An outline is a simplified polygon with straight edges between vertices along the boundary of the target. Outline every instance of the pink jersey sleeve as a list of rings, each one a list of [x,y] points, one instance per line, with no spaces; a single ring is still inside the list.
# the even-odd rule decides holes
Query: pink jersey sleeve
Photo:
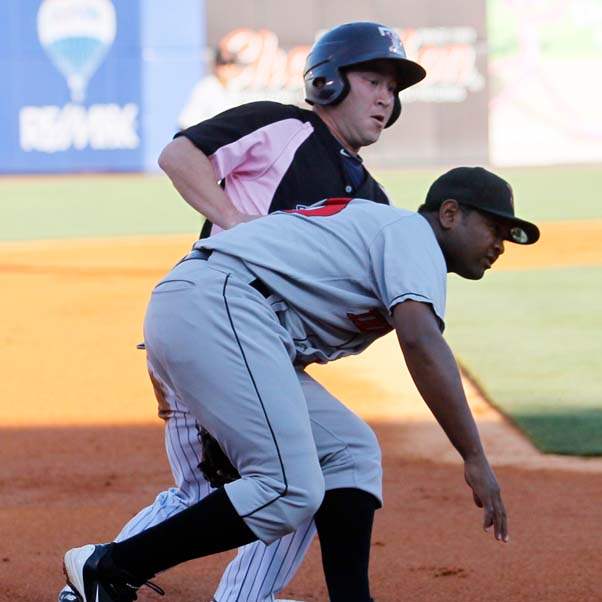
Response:
[[[289,168],[297,150],[313,131],[313,125],[291,118],[272,123],[220,148],[209,157],[217,179],[224,180],[227,194],[237,208],[246,213],[267,214],[274,194],[284,175]],[[214,226],[212,234],[220,230]]]

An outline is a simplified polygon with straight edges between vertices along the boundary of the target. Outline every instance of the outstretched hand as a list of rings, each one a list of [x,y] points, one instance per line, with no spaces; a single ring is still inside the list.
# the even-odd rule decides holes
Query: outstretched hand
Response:
[[[483,456],[478,458],[466,460],[464,468],[465,480],[472,490],[474,502],[479,507],[484,509],[483,529],[487,531],[493,526],[496,540],[502,541],[507,543],[509,540],[506,510],[502,501],[500,489],[495,476],[486,458]]]

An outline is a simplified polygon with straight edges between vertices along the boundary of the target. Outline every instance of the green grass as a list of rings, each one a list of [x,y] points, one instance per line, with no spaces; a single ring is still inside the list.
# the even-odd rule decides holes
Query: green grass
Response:
[[[602,372],[600,364],[602,357],[602,267],[596,268],[553,269],[530,272],[491,272],[480,282],[462,280],[454,276],[450,277],[446,336],[461,361],[475,377],[490,399],[525,431],[541,451],[567,454],[602,455]]]
[[[602,189],[602,166],[576,166],[498,169],[493,170],[509,181],[513,188],[517,215],[529,220],[538,221],[602,219],[602,203],[600,203],[598,191]],[[402,172],[385,171],[376,173],[389,195],[397,205],[415,210],[424,198],[431,182],[445,169]]]
[[[22,240],[35,239],[191,232],[199,232],[203,219],[180,198],[166,177],[138,176],[91,176],[65,177],[0,178],[0,240]]]
[[[478,284],[451,277],[447,334],[457,354],[490,396],[544,451],[575,454],[602,454],[602,343],[602,267],[598,269],[546,270],[513,273],[492,271]],[[180,198],[165,176],[89,176],[73,177],[0,178],[0,240],[19,240],[166,233],[198,233],[202,219]],[[499,169],[514,187],[518,215],[536,221],[573,219],[602,219],[602,207],[596,191],[602,190],[602,169],[598,166]],[[414,209],[421,203],[429,185],[442,170],[419,170],[376,173],[397,205]]]
[[[179,196],[165,176],[104,176],[90,175],[71,178],[61,176],[55,177],[8,178],[0,179],[0,240],[22,240],[52,238],[110,236],[115,235],[196,232],[200,229],[201,219]],[[499,170],[513,184],[518,212],[523,217],[537,221],[549,220],[602,218],[602,204],[597,201],[595,191],[602,190],[602,170],[598,167],[550,168]],[[431,182],[443,170],[412,170],[375,172],[397,205],[414,209],[421,203]]]

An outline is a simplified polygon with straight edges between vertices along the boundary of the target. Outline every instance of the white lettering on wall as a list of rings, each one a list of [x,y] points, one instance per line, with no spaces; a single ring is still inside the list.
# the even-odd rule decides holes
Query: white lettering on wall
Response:
[[[22,150],[52,153],[73,149],[82,150],[87,148],[100,150],[136,149],[141,142],[137,132],[139,107],[132,102],[122,106],[115,104],[98,104],[85,107],[69,103],[63,107],[55,106],[23,106],[19,113],[20,135],[20,145]]]

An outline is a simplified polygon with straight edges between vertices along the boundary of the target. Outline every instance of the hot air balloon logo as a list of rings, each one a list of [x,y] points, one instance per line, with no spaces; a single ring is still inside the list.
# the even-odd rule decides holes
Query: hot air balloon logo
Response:
[[[98,68],[112,44],[116,33],[116,19],[114,7],[110,0],[43,0],[38,11],[37,20],[38,35],[40,42],[53,63],[66,79],[73,102],[80,103],[84,100],[88,82]]]

